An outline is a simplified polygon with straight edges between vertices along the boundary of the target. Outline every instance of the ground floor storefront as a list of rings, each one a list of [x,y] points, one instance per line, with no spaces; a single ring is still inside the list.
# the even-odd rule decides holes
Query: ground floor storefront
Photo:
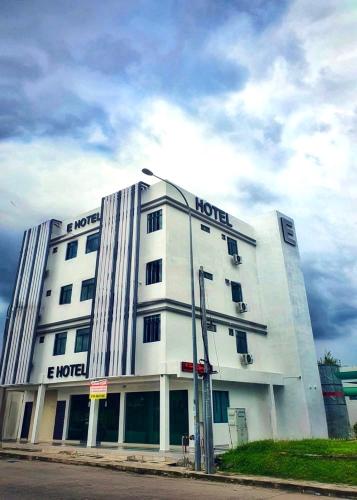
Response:
[[[23,388],[12,388],[7,390],[3,427],[3,438],[35,443],[42,442],[52,442],[81,444],[89,447],[100,446],[118,446],[125,443],[152,446],[164,451],[176,446],[181,446],[183,436],[192,436],[194,427],[192,380],[165,375],[148,378],[133,377],[129,380],[109,380],[107,399],[89,400],[89,382],[63,384],[41,385]],[[273,385],[235,383],[231,382],[214,381],[212,391],[214,427],[214,441],[216,446],[233,446],[240,442],[265,438],[277,437],[277,419]],[[191,440],[190,447],[195,443]]]

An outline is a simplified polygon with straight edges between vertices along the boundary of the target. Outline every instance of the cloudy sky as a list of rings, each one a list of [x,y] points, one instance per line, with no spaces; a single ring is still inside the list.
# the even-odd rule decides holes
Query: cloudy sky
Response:
[[[22,232],[27,227],[52,217],[61,219],[98,206],[101,197],[141,179],[140,169],[146,166],[243,219],[277,208],[295,218],[318,355],[329,349],[345,363],[357,363],[356,262],[356,225],[357,39],[357,4],[355,0],[114,0],[0,0],[0,326],[1,330],[13,282]]]

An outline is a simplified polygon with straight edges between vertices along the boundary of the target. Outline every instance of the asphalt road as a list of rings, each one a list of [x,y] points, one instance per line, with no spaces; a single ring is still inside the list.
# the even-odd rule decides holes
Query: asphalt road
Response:
[[[304,500],[311,499],[316,500],[316,496],[290,493],[279,490],[227,484],[218,484],[206,481],[201,481],[190,479],[180,479],[127,473],[92,467],[30,461],[3,459],[0,463],[0,500],[27,499],[58,499],[94,500],[107,499],[168,499],[173,500],[178,499],[193,500],[201,497],[208,500],[227,499],[240,499],[244,500],[273,499],[285,500],[296,499]]]

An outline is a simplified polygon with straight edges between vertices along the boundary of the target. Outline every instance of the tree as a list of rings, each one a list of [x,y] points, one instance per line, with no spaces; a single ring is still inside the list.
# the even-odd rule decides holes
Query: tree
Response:
[[[341,361],[333,356],[331,352],[332,351],[325,351],[325,352],[324,356],[319,359],[318,362],[319,366],[320,365],[341,366]]]

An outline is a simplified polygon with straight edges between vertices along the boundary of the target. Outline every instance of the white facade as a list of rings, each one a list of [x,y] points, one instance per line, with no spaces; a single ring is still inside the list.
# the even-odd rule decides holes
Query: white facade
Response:
[[[51,223],[51,232],[42,270],[34,263],[32,276],[19,272],[3,352],[1,382],[7,389],[8,401],[4,425],[4,437],[51,441],[56,427],[56,439],[71,440],[87,439],[90,446],[100,441],[159,444],[162,451],[177,443],[179,432],[193,434],[192,373],[182,371],[181,363],[192,360],[188,215],[179,193],[163,181],[149,187],[141,184],[104,198],[101,207],[64,221]],[[245,409],[248,439],[327,437],[326,421],[304,284],[292,220],[276,211],[258,218],[248,224],[223,212],[184,191],[192,210],[198,342],[198,359],[203,358],[201,335],[198,271],[201,266],[214,277],[205,281],[208,316],[216,331],[208,331],[210,359],[215,371],[212,382],[215,406],[214,441],[216,446],[233,444],[232,429],[228,424],[226,406]],[[102,403],[93,400],[87,415],[84,400],[72,396],[89,395],[89,381],[85,374],[91,379],[107,377],[110,394],[121,394],[111,400],[117,424],[108,423],[114,431],[96,430],[110,420]],[[160,315],[160,340],[143,343],[145,318]],[[255,361],[251,364],[241,364],[242,354],[237,352],[236,331],[245,332],[248,349]],[[75,352],[77,330],[86,328],[91,330],[90,351]],[[161,281],[147,285],[147,263],[162,259]],[[80,301],[82,282],[96,277],[96,291],[93,299]],[[232,282],[240,284],[247,312],[239,313],[232,294]],[[161,229],[148,232],[148,215],[161,210]],[[65,354],[54,355],[55,336],[67,332]],[[87,237],[100,232],[100,250],[86,253]],[[236,242],[242,263],[236,266],[228,250],[227,237]],[[64,285],[72,285],[71,303],[59,304],[60,290]],[[77,257],[66,260],[67,245],[78,240]],[[31,287],[38,286],[34,274],[40,282],[41,298],[30,303]],[[38,309],[38,320],[32,324],[25,312]],[[21,333],[27,323],[28,355]],[[85,437],[78,430],[80,422],[89,430]],[[70,366],[68,376],[59,376],[63,366]],[[145,422],[147,415],[138,416],[141,411],[149,411],[151,423]],[[18,411],[9,409],[11,397],[16,403]],[[85,220],[83,227],[75,228],[75,221]],[[22,362],[15,354],[25,352]],[[26,355],[33,360],[26,366]],[[25,313],[19,317],[21,305]]]

